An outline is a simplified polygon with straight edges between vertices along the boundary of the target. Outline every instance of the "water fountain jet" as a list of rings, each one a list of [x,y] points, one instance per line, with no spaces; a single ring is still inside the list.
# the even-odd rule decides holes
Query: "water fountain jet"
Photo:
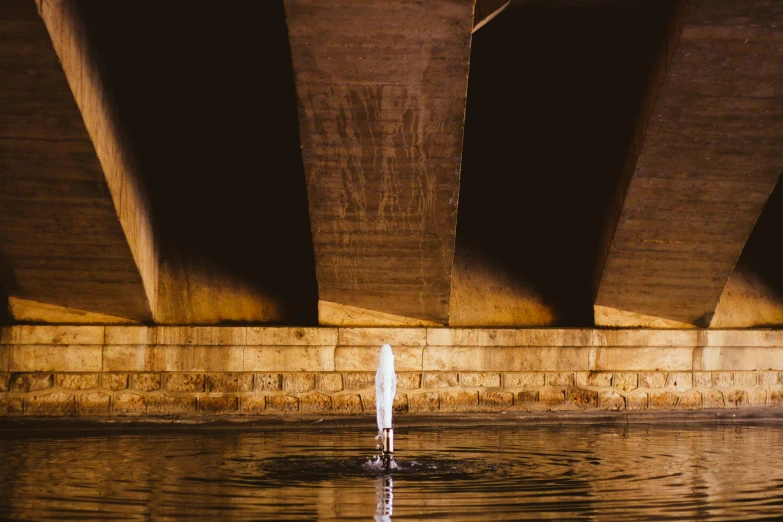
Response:
[[[394,356],[390,345],[384,344],[380,350],[379,363],[375,381],[376,391],[376,410],[378,429],[378,438],[381,438],[383,451],[382,455],[384,467],[390,468],[394,449],[394,438],[392,420],[393,404],[396,393],[396,375],[394,369]]]

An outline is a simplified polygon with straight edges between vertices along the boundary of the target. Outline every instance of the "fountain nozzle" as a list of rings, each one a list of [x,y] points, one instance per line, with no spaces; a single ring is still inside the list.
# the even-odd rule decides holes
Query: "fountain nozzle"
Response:
[[[388,468],[391,464],[392,457],[394,449],[394,433],[392,428],[384,428],[382,431],[382,435],[383,449],[382,456],[385,467]]]
[[[383,453],[385,455],[391,455],[394,450],[394,446],[393,441],[394,437],[393,428],[384,428],[382,431]]]

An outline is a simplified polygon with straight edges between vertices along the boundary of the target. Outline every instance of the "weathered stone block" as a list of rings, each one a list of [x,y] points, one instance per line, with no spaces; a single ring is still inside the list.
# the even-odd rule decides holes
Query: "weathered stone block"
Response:
[[[96,388],[99,386],[99,380],[100,374],[95,373],[87,374],[61,373],[56,376],[57,387],[74,389],[78,390]]]
[[[6,392],[9,390],[10,382],[10,374],[6,373],[0,373],[0,392]]]
[[[769,406],[783,406],[783,391],[779,390],[772,390],[769,395]]]
[[[657,389],[665,387],[666,383],[667,374],[662,372],[639,372],[639,387],[642,388]]]
[[[241,409],[243,413],[254,414],[262,413],[266,408],[266,396],[242,396],[240,400]]]
[[[305,346],[334,346],[338,344],[338,328],[310,327],[249,327],[247,330],[247,345],[258,345],[273,346],[277,345],[286,346],[304,345]]]
[[[628,410],[644,410],[648,409],[648,393],[641,391],[636,391],[626,395],[626,404]]]
[[[244,347],[240,346],[173,346],[156,346],[148,347],[147,350],[144,369],[167,372],[240,372],[245,370]]]
[[[473,411],[477,409],[479,404],[479,391],[474,391],[458,390],[460,391],[442,392],[441,395],[441,411],[448,412],[469,411]]]
[[[348,390],[363,390],[369,388],[374,388],[375,384],[375,374],[371,372],[351,372],[345,374],[345,388]]]
[[[759,348],[755,347],[740,347],[736,346],[728,347],[705,346],[702,350],[702,370],[723,371],[752,370],[757,369],[757,363]],[[778,368],[776,365],[771,367],[761,367],[764,369]]]
[[[255,374],[256,390],[261,391],[278,391],[282,390],[282,385],[283,379],[282,374],[274,373],[270,374]]]
[[[611,370],[632,371],[642,371],[655,368],[664,368],[676,371],[687,371],[692,370],[692,347],[631,346],[627,347],[597,347],[593,349],[594,356],[592,369],[607,371]]]
[[[283,390],[288,393],[303,393],[315,390],[315,373],[292,373],[292,374],[283,374]]]
[[[596,409],[598,406],[598,392],[593,390],[577,389],[569,390],[567,394],[568,402],[582,409]]]
[[[638,374],[635,372],[621,372],[617,373],[614,373],[614,387],[618,389],[625,392],[629,392],[637,389],[638,385]]]
[[[576,375],[576,385],[580,387],[611,387],[612,373],[606,372],[578,372]]]
[[[565,401],[565,393],[561,390],[557,390],[545,389],[540,392],[539,397],[539,402],[546,405],[551,406],[562,405]]]
[[[530,372],[525,373],[505,373],[504,375],[506,388],[535,387],[543,387],[545,384],[545,373]]]
[[[147,396],[147,413],[150,415],[173,415],[192,414],[197,412],[197,402],[195,397],[174,397],[161,394]]]
[[[426,343],[426,328],[340,328],[338,332],[338,344],[344,346],[380,346],[386,343],[396,347],[424,346]]]
[[[470,373],[461,373],[459,379],[460,385],[463,387],[473,387],[496,388],[501,386],[501,375],[498,373],[476,373],[472,372]]]
[[[723,394],[719,391],[715,389],[711,389],[703,392],[703,407],[708,409],[711,408],[725,408],[724,398]]]
[[[689,390],[693,387],[693,377],[691,373],[687,372],[671,372],[668,376],[666,388],[672,389],[679,392],[683,392]]]
[[[522,391],[517,393],[517,404],[519,405],[536,403],[539,399],[539,391]]]
[[[760,387],[765,388],[776,388],[780,386],[779,372],[759,372],[758,377],[758,383]]]
[[[164,345],[193,345],[212,346],[216,345],[237,346],[245,346],[247,338],[247,327],[231,327],[223,326],[219,327],[211,326],[159,326],[154,328],[156,335],[156,339],[155,344]]]
[[[151,360],[148,360],[148,348],[152,348],[145,345],[108,345],[103,348],[103,370],[115,372],[136,371],[149,371],[154,370]]]
[[[492,410],[504,410],[513,407],[513,393],[507,392],[489,392],[480,392],[480,407]]]
[[[681,396],[679,402],[679,409],[700,409],[703,403],[702,398],[702,394],[695,390],[690,390]]]
[[[738,407],[747,406],[750,404],[750,400],[748,392],[743,390],[731,390],[725,394],[726,403],[731,406]]]
[[[333,406],[335,412],[350,414],[353,413],[362,413],[362,402],[361,397],[357,394],[342,394],[333,397]]]
[[[409,411],[408,398],[406,394],[397,392],[394,399],[393,404],[393,413],[405,413]]]
[[[250,373],[217,373],[217,374],[207,374],[207,391],[217,393],[251,392],[253,389],[253,375]]]
[[[428,371],[475,371],[532,372],[555,371],[577,371],[588,367],[590,347],[538,347],[476,346],[462,347],[426,346],[423,353],[423,370]]]
[[[437,373],[425,373],[423,380],[423,388],[454,387],[458,386],[458,373],[448,372],[439,372]]]
[[[79,400],[79,412],[83,415],[100,415],[110,413],[110,395],[100,392],[93,392],[80,395]]]
[[[734,374],[731,372],[713,372],[713,385],[715,388],[726,389],[731,389],[734,385]]]
[[[326,392],[335,392],[343,390],[343,378],[341,374],[335,373],[322,373],[318,375],[317,389]],[[398,378],[398,387],[399,385],[399,376]]]
[[[751,370],[780,370],[783,366],[783,347],[714,347],[712,348],[705,348],[704,369],[732,371]]]
[[[133,393],[123,393],[114,395],[113,400],[113,410],[115,414],[130,415],[137,415],[144,414],[146,410],[146,404],[145,397],[139,394]]]
[[[47,345],[12,345],[9,354],[9,370],[20,372],[98,372],[102,371],[102,346],[72,345],[67,346]]]
[[[52,374],[20,373],[22,374],[12,374],[11,381],[10,391],[15,392],[28,392],[37,391],[50,388],[53,386],[54,378]]]
[[[693,346],[697,341],[697,334],[696,330],[652,329],[643,328],[639,329],[600,330],[593,330],[593,346],[637,347],[641,346],[664,347],[674,347]]]
[[[652,392],[650,395],[650,405],[651,409],[672,409],[676,408],[680,398],[675,394],[668,391],[663,392]]]
[[[300,408],[302,412],[323,412],[330,411],[332,407],[332,401],[331,396],[320,393],[316,393],[314,394],[306,395],[300,399]]]
[[[599,391],[599,400],[600,408],[604,410],[617,411],[625,410],[625,398],[617,392],[611,391]]]
[[[243,371],[270,372],[274,371],[295,372],[335,371],[335,347],[329,346],[246,346],[244,350]]]
[[[0,416],[4,416],[21,415],[24,413],[23,404],[23,399],[20,397],[0,397]]]
[[[590,329],[577,329],[531,328],[514,329],[498,328],[427,328],[427,341],[428,345],[445,346],[499,346],[522,347],[557,347],[572,346],[576,347],[589,346],[594,331]]]
[[[139,326],[107,326],[105,329],[105,345],[140,345],[153,344],[157,343],[157,329],[153,327]]]
[[[56,392],[57,393],[50,393],[29,398],[27,402],[27,415],[49,416],[76,415],[77,411],[76,395],[72,394]]]
[[[0,344],[27,344],[50,345],[101,345],[104,341],[104,326],[98,326],[31,325],[19,325],[19,326],[0,328]]]
[[[198,400],[198,409],[201,414],[225,414],[235,412],[237,411],[239,406],[237,397],[200,397]]]
[[[696,372],[693,374],[694,382],[694,387],[698,389],[708,388],[712,388],[712,373],[708,372]]]
[[[102,375],[102,379],[103,387],[107,388],[113,391],[117,391],[127,389],[129,384],[129,375],[126,373],[106,373]]]
[[[397,373],[397,387],[404,389],[412,390],[421,388],[421,373],[404,372],[402,373]]]
[[[735,386],[740,387],[749,388],[757,386],[757,377],[756,372],[735,372]]]
[[[155,391],[161,389],[161,374],[157,373],[139,373],[132,375],[132,389],[142,391]]]
[[[300,402],[297,397],[286,395],[271,395],[267,397],[267,410],[278,412],[298,411]]]
[[[742,347],[765,346],[779,346],[783,345],[783,333],[779,330],[762,329],[756,330],[725,330],[712,329],[703,331],[707,336],[709,346],[738,346]]]
[[[199,346],[160,345],[145,347],[144,366],[139,371],[188,372],[239,372],[244,371],[244,348],[240,346]],[[109,369],[117,371],[129,369],[126,367],[112,367]]]
[[[766,404],[767,391],[763,389],[754,388],[749,391],[750,401],[753,406],[765,406]]]
[[[166,375],[165,384],[167,390],[173,392],[203,392],[205,389],[205,374],[187,373],[172,373]]]
[[[574,386],[575,382],[575,377],[573,373],[547,373],[547,382],[549,386]]]
[[[409,394],[409,408],[411,412],[439,412],[439,394],[436,392],[419,392]],[[780,403],[783,404],[783,399]]]

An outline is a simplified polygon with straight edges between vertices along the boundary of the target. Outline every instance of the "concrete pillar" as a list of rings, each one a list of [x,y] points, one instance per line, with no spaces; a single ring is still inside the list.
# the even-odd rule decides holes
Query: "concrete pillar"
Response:
[[[390,0],[358,3],[346,0],[285,0],[298,102],[301,143],[305,168],[320,302],[319,321],[323,324],[443,324],[448,321],[450,285],[455,236],[464,117],[474,5],[472,0],[436,0],[425,2]]]
[[[0,116],[0,255],[9,265],[3,283],[13,303],[14,299],[75,310],[76,315],[92,312],[127,320],[152,321],[157,289],[157,255],[148,204],[131,155],[116,120],[110,94],[105,90],[100,68],[79,19],[76,2],[40,0],[33,2],[5,2],[0,12],[5,51],[0,57],[5,80],[0,88],[0,101],[5,109]],[[46,321],[50,317],[45,314],[36,320]]]
[[[679,4],[668,40],[662,43],[659,67],[653,72],[647,110],[636,142],[638,157],[622,187],[607,233],[607,246],[595,303],[595,319],[597,325],[673,327],[709,325],[721,294],[749,236],[783,168],[783,71],[779,49],[783,31],[779,22],[783,16],[783,4],[761,0],[701,0]]]

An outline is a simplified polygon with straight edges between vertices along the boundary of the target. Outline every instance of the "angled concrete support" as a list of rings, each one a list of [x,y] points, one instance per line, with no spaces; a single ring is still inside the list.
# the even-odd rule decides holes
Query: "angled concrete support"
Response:
[[[665,327],[709,324],[721,294],[749,236],[783,168],[783,71],[781,55],[783,4],[761,0],[700,0],[679,5],[682,15],[674,18],[673,28],[682,28],[678,45],[673,37],[662,48],[662,60],[651,84],[651,93],[658,91],[645,112],[647,122],[639,136],[638,156],[611,224],[608,246],[595,302],[596,324],[611,326],[650,326]]]
[[[346,0],[285,0],[298,101],[301,143],[306,175],[322,324],[378,324],[378,320],[392,324],[442,324],[448,322],[450,282],[454,247],[464,118],[474,5],[472,0],[436,0],[425,2],[390,0],[357,3]],[[347,305],[350,313],[341,314],[337,305]]]
[[[80,22],[76,2],[41,0],[25,2],[6,2],[0,10],[4,51],[0,56],[5,77],[0,93],[4,109],[0,115],[0,254],[8,266],[4,282],[11,299],[36,308],[35,303],[58,306],[61,312],[73,309],[72,321],[98,314],[139,321],[152,321],[157,288],[157,257],[148,204],[133,165],[131,154],[123,139],[112,108],[110,97],[105,91],[95,53]],[[35,320],[46,320],[45,305],[43,315]]]

